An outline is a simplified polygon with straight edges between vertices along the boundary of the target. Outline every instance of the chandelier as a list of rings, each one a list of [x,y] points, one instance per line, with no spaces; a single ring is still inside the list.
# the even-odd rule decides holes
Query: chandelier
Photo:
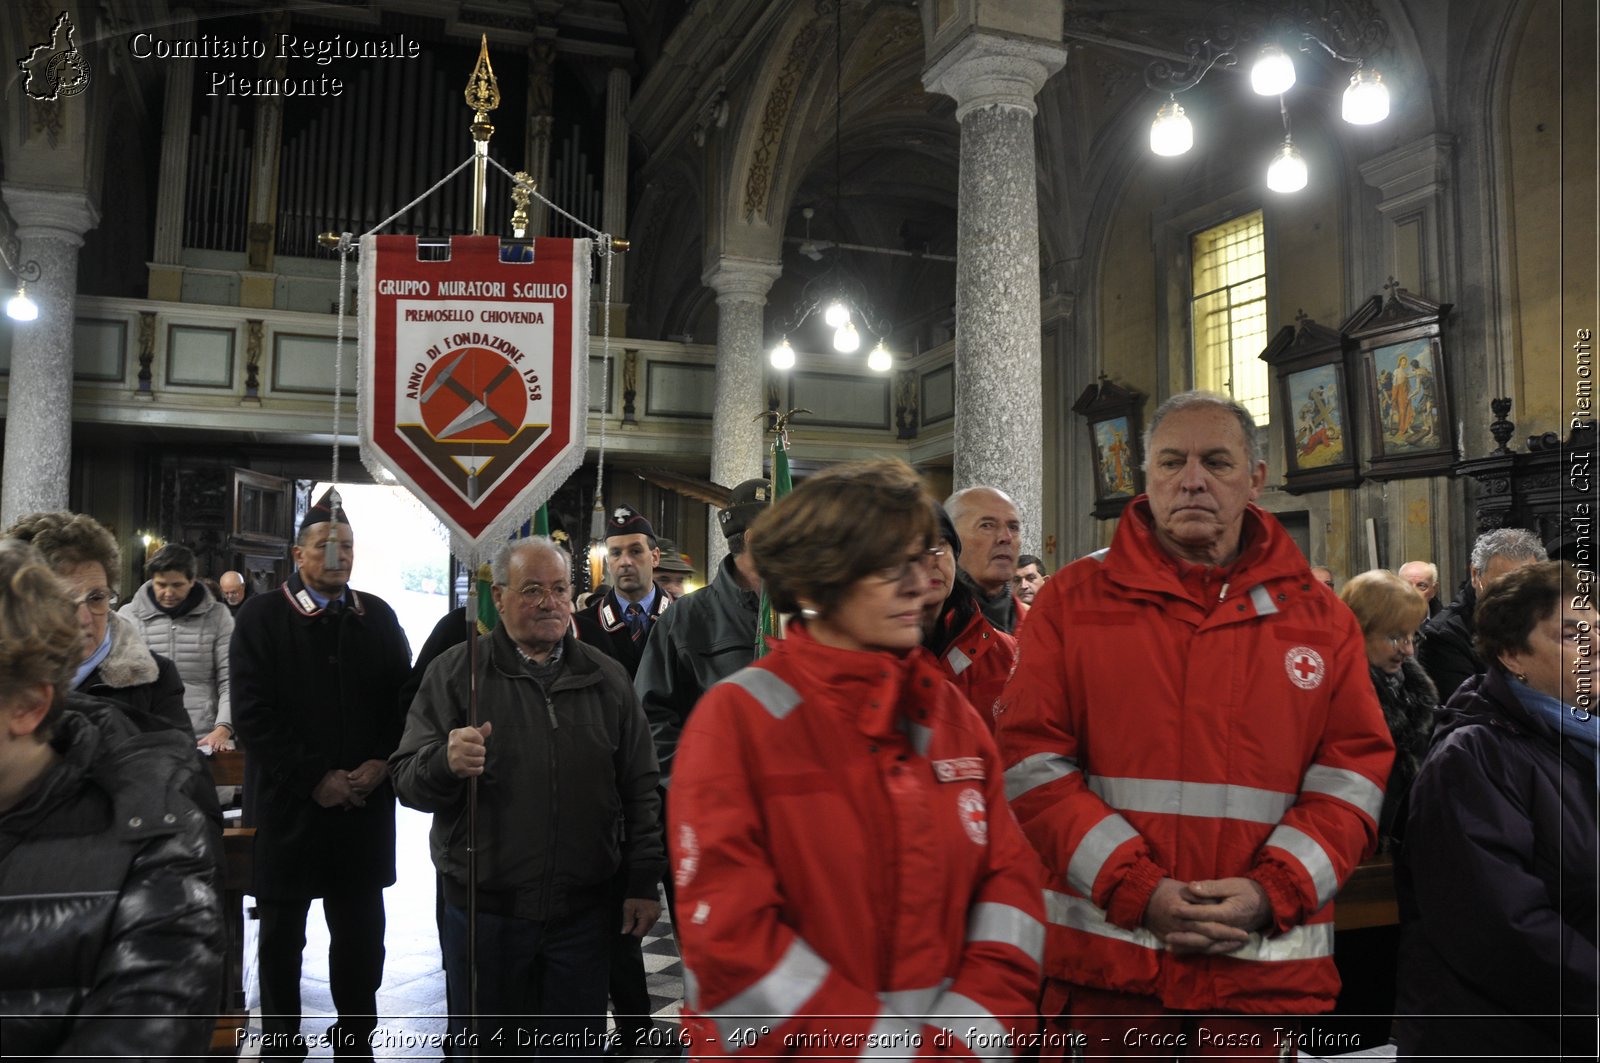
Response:
[[[1176,96],[1196,86],[1215,67],[1235,67],[1241,55],[1253,55],[1249,81],[1255,94],[1278,97],[1285,138],[1266,169],[1268,188],[1285,194],[1305,188],[1308,177],[1306,162],[1292,140],[1286,96],[1297,80],[1294,53],[1313,56],[1320,52],[1354,68],[1342,100],[1341,117],[1350,124],[1367,125],[1381,121],[1389,114],[1389,93],[1381,74],[1368,63],[1388,42],[1387,24],[1366,4],[1359,11],[1343,0],[1327,0],[1320,14],[1307,4],[1295,17],[1280,14],[1255,23],[1213,22],[1202,37],[1187,40],[1183,59],[1158,58],[1145,68],[1146,87],[1167,95],[1150,128],[1150,147],[1155,154],[1172,157],[1189,151],[1194,141],[1193,127]]]
[[[825,324],[833,330],[831,344],[837,353],[851,355],[861,349],[864,335],[875,342],[866,360],[869,370],[887,373],[893,366],[893,358],[887,347],[889,323],[874,312],[863,284],[843,266],[839,252],[844,248],[837,240],[820,246],[811,240],[810,223],[815,211],[809,206],[801,211],[806,221],[806,237],[799,251],[814,260],[821,258],[821,246],[832,247],[836,254],[829,268],[806,283],[790,317],[779,324],[780,340],[768,353],[772,367],[784,371],[794,366],[797,357],[788,337],[820,311]],[[836,222],[841,218],[842,32],[842,3],[835,3],[835,122],[833,211]]]

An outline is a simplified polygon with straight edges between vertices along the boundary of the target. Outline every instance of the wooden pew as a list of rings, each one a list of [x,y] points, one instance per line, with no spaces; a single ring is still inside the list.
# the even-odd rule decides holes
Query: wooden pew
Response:
[[[245,896],[252,887],[255,828],[227,827],[223,833],[224,870],[223,899],[225,932],[224,1009],[214,1027],[210,1049],[211,1055],[236,1056],[249,1020],[243,985],[244,957],[244,914]],[[209,758],[213,779],[217,786],[243,786],[245,757],[241,751],[218,751]]]
[[[1398,909],[1394,888],[1394,870],[1391,854],[1381,853],[1357,867],[1352,873],[1336,897],[1335,930],[1341,931],[1399,924]]]

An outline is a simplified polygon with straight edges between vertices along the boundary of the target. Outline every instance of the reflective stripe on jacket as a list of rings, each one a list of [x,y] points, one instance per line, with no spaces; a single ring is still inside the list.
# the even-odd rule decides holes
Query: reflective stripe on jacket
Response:
[[[747,1050],[765,1058],[948,1055],[1008,1056],[1019,1032],[1033,1031],[1044,929],[1038,866],[1004,800],[1002,771],[991,737],[923,650],[905,656],[837,650],[819,645],[797,623],[767,657],[715,687],[703,698],[685,730],[670,796],[671,844],[687,990],[686,1025],[695,1058]]]
[[[940,667],[977,711],[992,732],[994,728],[995,706],[1016,662],[1017,640],[1012,636],[998,630],[979,610],[975,610],[971,620],[938,657]]]
[[[1012,806],[1051,874],[1047,976],[1114,991],[1158,997],[1168,1008],[1249,1012],[1313,1012],[1331,1009],[1340,983],[1332,960],[1332,898],[1357,863],[1371,851],[1394,748],[1371,684],[1362,636],[1352,613],[1309,574],[1305,560],[1276,520],[1252,505],[1246,512],[1243,554],[1230,570],[1183,577],[1153,537],[1149,504],[1142,497],[1127,508],[1111,547],[1071,565],[1041,589],[1021,638],[1019,664],[1000,701],[997,729]],[[1141,924],[1150,895],[1164,876],[1183,882],[1248,875],[1266,889],[1274,921],[1232,956],[1175,956]]]

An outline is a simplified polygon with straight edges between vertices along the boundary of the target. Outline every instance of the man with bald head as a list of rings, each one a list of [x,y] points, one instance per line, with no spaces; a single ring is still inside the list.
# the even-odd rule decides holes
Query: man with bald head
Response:
[[[996,628],[1009,634],[1016,631],[1028,609],[1013,593],[1012,586],[1021,547],[1021,525],[1018,509],[1010,497],[993,486],[977,485],[955,492],[946,500],[945,507],[960,538],[962,547],[957,578],[972,590],[985,616]]]
[[[1414,586],[1427,602],[1429,618],[1438,615],[1442,608],[1442,604],[1438,599],[1438,568],[1433,563],[1425,561],[1410,561],[1400,566],[1398,573],[1402,579]]]
[[[243,576],[239,572],[230,570],[223,573],[219,579],[218,584],[220,588],[223,602],[231,614],[236,613],[248,595],[248,588]]]

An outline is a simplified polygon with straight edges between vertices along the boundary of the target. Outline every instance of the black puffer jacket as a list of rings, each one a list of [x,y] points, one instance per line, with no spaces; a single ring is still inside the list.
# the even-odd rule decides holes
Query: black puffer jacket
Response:
[[[166,1059],[205,1053],[220,994],[222,919],[215,873],[220,833],[184,794],[198,767],[189,734],[171,730],[141,733],[116,707],[75,695],[56,727],[53,743],[61,758],[17,805],[0,816],[0,1014],[4,1014],[3,1050],[7,1058],[57,1054],[106,1059]]]
[[[1534,1059],[1557,1054],[1594,1058],[1593,1009],[1597,991],[1596,896],[1599,844],[1595,766],[1569,750],[1554,730],[1522,707],[1497,664],[1465,685],[1438,715],[1433,746],[1411,790],[1405,844],[1398,853],[1396,880],[1402,927],[1394,1033],[1403,1055],[1447,1058],[1492,1055]],[[1548,1016],[1591,1016],[1562,1026]]]

